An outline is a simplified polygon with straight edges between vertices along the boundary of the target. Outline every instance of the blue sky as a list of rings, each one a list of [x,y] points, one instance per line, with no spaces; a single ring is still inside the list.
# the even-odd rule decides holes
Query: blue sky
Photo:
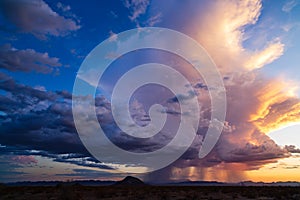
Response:
[[[41,85],[47,88],[47,90],[66,90],[71,91],[77,70],[85,57],[94,47],[111,35],[111,32],[118,33],[129,29],[136,28],[136,22],[130,20],[131,13],[130,9],[126,8],[124,2],[117,1],[106,1],[100,3],[96,1],[90,1],[84,6],[78,2],[72,2],[72,6],[63,1],[58,2],[54,1],[47,2],[51,9],[61,15],[73,20],[79,27],[76,31],[71,31],[66,35],[62,37],[57,37],[50,34],[45,34],[47,38],[40,39],[31,34],[23,33],[8,20],[1,16],[3,20],[3,28],[8,30],[2,32],[2,44],[10,43],[12,47],[19,49],[33,49],[42,53],[47,52],[50,57],[56,57],[63,66],[59,68],[60,76],[58,76],[53,73],[42,76],[36,73],[27,73],[26,76],[22,73],[11,73],[11,75],[21,82],[33,86]],[[257,23],[249,26],[249,32],[255,32],[256,37],[251,37],[244,42],[247,48],[255,50],[258,48],[263,48],[263,44],[257,45],[257,40],[268,40],[280,37],[287,47],[283,56],[270,65],[266,66],[266,73],[272,75],[285,74],[288,78],[299,79],[297,75],[299,71],[297,60],[298,52],[299,36],[299,7],[297,2],[291,5],[296,5],[287,12],[282,10],[287,2],[281,1],[272,2],[270,1],[263,1],[263,11]],[[154,3],[149,6],[148,10],[139,17],[140,22],[144,24],[154,11],[157,3]],[[180,25],[180,21],[166,24],[160,19],[157,25],[163,24],[164,27],[174,28],[182,31],[187,27]],[[180,15],[184,15],[185,11],[177,8],[181,6],[179,2],[173,3],[174,10]],[[201,11],[201,3],[197,3],[197,9]],[[193,4],[192,0],[185,4]],[[66,8],[59,8],[58,4],[63,6]],[[169,3],[165,2],[167,8]],[[159,17],[164,19],[164,16]],[[155,11],[159,13],[162,11]]]
[[[115,170],[117,166],[113,163],[102,163],[91,156],[80,141],[73,121],[71,103],[73,85],[80,66],[90,51],[107,38],[117,39],[116,34],[130,29],[152,26],[174,29],[190,36],[205,48],[214,61],[224,79],[228,99],[226,127],[217,147],[206,160],[196,160],[193,147],[172,165],[154,174],[139,175],[154,182],[159,177],[167,181],[191,179],[196,180],[240,181],[247,179],[264,181],[289,180],[293,179],[283,168],[277,167],[278,173],[287,174],[285,178],[272,176],[259,179],[262,170],[272,162],[287,159],[299,154],[299,147],[293,141],[292,136],[282,136],[287,132],[292,135],[299,129],[298,125],[284,129],[288,124],[300,124],[300,92],[299,87],[300,75],[300,1],[296,0],[273,1],[269,0],[226,1],[190,0],[185,1],[173,0],[118,0],[104,1],[90,0],[83,3],[78,1],[30,0],[0,0],[0,7],[0,79],[0,181],[41,180],[92,179],[118,179],[125,175]],[[151,149],[150,143],[139,144],[127,139],[112,120],[109,98],[112,86],[124,70],[133,66],[147,62],[153,58],[166,64],[178,63],[177,69],[189,76],[191,72],[187,65],[169,55],[149,52],[138,52],[119,58],[107,72],[104,80],[109,87],[100,89],[100,93],[106,97],[97,97],[96,104],[100,114],[98,120],[110,134],[111,139],[125,149],[134,151],[139,147]],[[161,93],[153,91],[158,88],[153,86],[138,94],[132,106],[138,121],[148,112],[149,104],[163,101],[162,97],[170,95],[168,90]],[[203,114],[205,118],[210,115],[208,94],[202,81],[193,83],[195,91],[205,95],[197,97],[208,111]],[[218,172],[210,176],[203,176],[204,171],[215,171],[217,169],[238,174],[235,179],[218,178]],[[199,137],[205,137],[203,131],[207,129],[204,118],[198,130]],[[157,136],[157,145],[167,144],[169,140],[163,141]],[[298,156],[290,165],[300,166]],[[296,145],[296,148],[288,148],[284,145]],[[166,128],[164,132],[172,132],[171,128]],[[281,143],[281,137],[285,137],[285,144]],[[172,115],[173,124],[178,120]],[[300,181],[300,175],[293,180]],[[200,168],[195,173],[193,167]],[[241,151],[244,157],[238,157]],[[149,97],[152,92],[154,97]],[[245,172],[242,176],[240,171]]]

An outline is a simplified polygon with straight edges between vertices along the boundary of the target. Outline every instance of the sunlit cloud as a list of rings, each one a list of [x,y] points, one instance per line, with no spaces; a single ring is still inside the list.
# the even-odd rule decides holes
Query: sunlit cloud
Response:
[[[275,163],[280,159],[290,157],[290,153],[267,136],[267,133],[291,123],[300,121],[300,100],[295,94],[297,86],[296,82],[287,81],[283,78],[268,78],[258,70],[273,62],[284,54],[284,45],[279,38],[275,38],[262,44],[263,49],[250,50],[245,47],[243,43],[245,39],[246,28],[258,22],[262,9],[262,2],[258,0],[239,1],[227,1],[218,1],[205,5],[205,12],[196,15],[198,20],[189,16],[188,26],[188,30],[209,53],[223,74],[228,76],[225,82],[227,98],[227,112],[226,123],[228,128],[224,130],[219,142],[212,152],[204,160],[198,161],[193,150],[197,151],[197,144],[171,167],[154,173],[147,178],[154,179],[158,177],[184,179],[192,178],[193,179],[229,181],[243,180],[248,177],[243,171],[257,170],[270,163]],[[198,100],[202,103],[202,108],[210,108],[205,91],[201,90],[201,96]],[[200,127],[204,125],[200,121]],[[206,112],[205,116],[210,116]]]
[[[259,105],[255,113],[250,116],[250,121],[252,121],[262,132],[267,133],[271,131],[295,122],[300,122],[300,111],[299,113],[300,105],[300,101],[298,97],[294,95],[295,87],[295,83],[289,83],[282,80],[274,80],[261,87],[259,91],[255,95],[259,101]]]
[[[246,61],[245,66],[247,69],[251,70],[255,69],[260,68],[270,63],[271,63],[282,55],[284,50],[284,46],[279,40],[278,42],[274,42],[270,44],[264,49],[250,56],[249,60]]]
[[[154,100],[169,107],[163,111],[171,119],[160,133],[146,140],[136,140],[119,129],[112,116],[110,101],[104,96],[95,96],[95,105],[90,105],[92,96],[77,96],[64,88],[64,84],[72,81],[76,74],[73,65],[68,70],[63,68],[67,80],[51,82],[47,85],[36,84],[35,79],[22,83],[17,81],[25,71],[30,79],[32,74],[41,73],[45,80],[49,79],[48,75],[57,71],[64,61],[69,61],[69,57],[63,58],[64,49],[50,48],[60,43],[68,47],[66,53],[76,55],[75,68],[82,60],[82,55],[88,54],[84,47],[92,48],[94,44],[90,39],[94,34],[99,37],[95,27],[91,27],[83,17],[83,25],[90,28],[80,30],[74,39],[71,34],[62,41],[56,37],[52,45],[53,36],[64,36],[80,29],[79,20],[70,13],[75,3],[69,6],[59,2],[48,4],[41,0],[36,0],[29,3],[24,0],[4,0],[0,5],[6,10],[2,13],[7,25],[18,29],[13,34],[21,34],[23,38],[31,37],[24,45],[17,41],[10,41],[11,45],[0,46],[0,67],[4,73],[0,72],[0,155],[5,160],[0,167],[5,175],[3,179],[10,180],[9,173],[16,179],[46,180],[76,178],[116,178],[124,175],[115,169],[139,172],[147,171],[145,167],[131,166],[125,164],[103,163],[93,158],[84,147],[77,134],[72,115],[72,97],[80,102],[79,108],[82,118],[86,117],[85,110],[91,106],[95,106],[97,120],[90,122],[102,126],[111,141],[124,150],[135,152],[149,152],[159,149],[171,141],[181,114],[178,99],[188,99],[196,96],[201,106],[199,125],[197,135],[190,149],[173,164],[161,170],[146,175],[145,179],[155,181],[186,180],[216,180],[220,181],[261,180],[271,181],[277,178],[281,180],[291,180],[299,168],[299,147],[290,141],[294,138],[288,137],[282,144],[272,136],[272,132],[288,126],[300,123],[300,116],[299,82],[289,81],[284,76],[270,77],[264,70],[287,53],[290,47],[284,36],[272,34],[266,26],[270,23],[267,19],[261,23],[269,13],[264,13],[264,0],[247,0],[243,1],[225,0],[208,1],[198,0],[185,2],[169,0],[162,1],[136,0],[124,0],[120,6],[125,11],[111,10],[107,17],[114,17],[108,22],[121,21],[118,27],[111,25],[105,31],[101,25],[101,32],[113,43],[119,39],[117,33],[123,26],[127,28],[156,25],[181,31],[192,37],[204,47],[219,69],[226,88],[227,102],[227,112],[223,132],[217,144],[208,156],[200,160],[198,154],[211,119],[211,103],[208,86],[186,62],[177,60],[170,55],[145,52],[146,57],[157,57],[176,69],[190,80],[194,93],[173,96],[165,90],[155,90],[151,88],[140,88],[145,91],[133,97],[130,106],[131,118],[139,125],[144,126],[149,123],[148,107]],[[112,64],[112,70],[105,72],[109,80],[99,87],[96,71],[91,70],[85,78],[94,81],[92,86],[97,86],[100,92],[112,89],[113,84],[128,65],[140,64],[144,57],[123,57],[112,51],[106,55],[105,59],[121,59]],[[291,14],[298,4],[292,0],[279,8],[286,15]],[[291,30],[298,22],[280,22],[277,29]],[[255,26],[259,26],[268,37],[261,37],[255,34]],[[59,91],[52,92],[46,89],[57,85]],[[250,48],[246,41],[250,38],[256,43]],[[93,126],[85,126],[85,130],[93,130]],[[32,47],[23,47],[33,40]],[[83,40],[77,41],[84,34]],[[192,56],[197,53],[189,52]],[[76,75],[81,76],[80,70]],[[275,178],[273,173],[279,174]]]

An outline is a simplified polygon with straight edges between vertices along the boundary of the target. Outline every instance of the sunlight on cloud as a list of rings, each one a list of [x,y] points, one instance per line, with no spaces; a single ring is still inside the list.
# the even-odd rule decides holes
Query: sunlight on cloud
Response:
[[[299,168],[300,148],[300,103],[299,82],[289,80],[292,76],[284,77],[283,73],[289,71],[299,81],[297,70],[299,50],[297,40],[291,40],[292,34],[299,35],[299,15],[291,16],[299,7],[297,1],[293,0],[272,4],[262,0],[217,0],[213,1],[201,0],[182,1],[166,0],[123,0],[122,10],[113,4],[109,8],[114,19],[109,19],[106,12],[85,12],[93,15],[89,24],[85,15],[82,20],[84,26],[81,30],[81,21],[70,10],[78,12],[81,8],[75,1],[69,6],[58,2],[55,9],[54,2],[48,4],[43,0],[35,0],[29,3],[23,0],[5,1],[0,2],[0,11],[3,11],[3,18],[9,26],[15,26],[15,39],[8,40],[6,45],[0,46],[0,69],[6,73],[0,73],[0,142],[0,149],[3,153],[0,165],[6,174],[3,180],[13,178],[21,180],[66,180],[70,178],[115,179],[123,175],[117,169],[135,174],[150,171],[143,165],[129,164],[128,160],[117,162],[99,162],[89,154],[82,144],[76,131],[72,110],[72,102],[78,102],[77,109],[79,121],[87,120],[87,124],[81,126],[84,138],[88,138],[93,146],[111,150],[107,145],[109,140],[122,149],[136,153],[153,152],[168,144],[174,136],[180,116],[190,116],[189,120],[200,113],[199,126],[189,130],[198,129],[195,141],[179,159],[167,167],[144,175],[151,181],[189,180],[228,181],[232,182],[246,180],[261,181],[300,180]],[[226,89],[226,119],[222,134],[217,144],[207,157],[200,160],[198,154],[210,124],[213,108],[210,93],[212,89],[205,80],[199,79],[199,75],[192,67],[195,63],[189,63],[165,52],[144,51],[145,55],[138,51],[133,51],[122,57],[128,47],[141,45],[139,37],[129,37],[124,39],[115,33],[133,27],[153,26],[157,24],[162,27],[177,30],[190,36],[203,46],[214,61],[220,72]],[[154,102],[164,103],[168,109],[163,109],[159,114],[168,114],[168,123],[160,133],[144,141],[129,137],[117,125],[113,117],[110,97],[114,81],[124,72],[153,56],[153,61],[167,60],[166,64],[182,73],[191,83],[188,92],[173,96],[166,91],[140,87],[134,97],[129,108],[132,120],[119,121],[131,130],[134,123],[143,127],[150,123],[148,108]],[[112,71],[106,71],[107,83],[98,80],[100,67],[96,69],[89,67],[87,71],[78,71],[77,76],[83,83],[79,91],[68,92],[67,88],[72,86],[76,68],[84,56],[93,45],[108,36],[108,32],[110,36],[106,43],[105,59],[99,62],[99,57],[95,56],[87,66],[111,64]],[[189,47],[186,43],[171,38],[170,45],[182,45],[182,49],[195,61],[200,52]],[[183,115],[178,101],[182,100],[186,101],[195,97],[199,102],[200,112],[190,106]],[[99,124],[104,128],[108,140],[99,141],[99,137],[92,137]],[[138,77],[142,79],[152,76],[157,77],[168,74],[152,68],[152,72]],[[150,46],[160,43],[156,36],[148,38],[142,42]],[[105,96],[88,96],[96,89]],[[172,86],[180,87],[179,79],[173,78]],[[59,70],[65,61],[72,67]],[[95,108],[96,118],[89,118],[90,112]],[[59,71],[63,77],[57,76],[52,79],[48,74],[56,75]],[[34,78],[37,73],[42,73],[44,77]],[[68,57],[68,51],[79,60]],[[94,22],[102,25],[94,27]],[[148,158],[141,154],[144,161]],[[279,13],[273,13],[275,7]],[[104,8],[110,4],[105,2]],[[112,151],[106,151],[108,156]],[[63,44],[58,48],[57,44]]]
[[[197,13],[197,20],[189,20],[189,30],[194,37],[208,52],[213,59],[223,75],[229,76],[225,82],[227,97],[227,114],[226,121],[231,131],[224,131],[217,146],[208,157],[200,161],[190,158],[194,156],[190,151],[187,157],[180,160],[171,167],[156,173],[153,177],[169,178],[176,177],[176,179],[209,180],[229,181],[246,180],[248,175],[252,178],[257,178],[259,173],[253,174],[242,173],[246,171],[258,171],[269,164],[291,156],[287,150],[274,142],[267,134],[271,131],[295,122],[300,122],[300,101],[296,94],[298,84],[282,78],[267,78],[259,69],[271,63],[283,55],[285,46],[278,36],[262,45],[266,48],[253,50],[247,49],[244,45],[246,28],[257,24],[262,10],[262,1],[258,0],[236,1],[216,1],[206,5],[205,12]],[[209,108],[206,97],[202,93],[201,98],[202,108]],[[255,38],[255,35],[249,36]]]
[[[266,47],[266,48],[261,51],[257,53],[253,53],[255,54],[250,57],[250,59],[245,63],[245,67],[250,70],[263,67],[264,66],[267,64],[271,63],[282,55],[284,50],[284,46],[281,42],[277,41],[279,42],[272,43]]]
[[[260,68],[272,62],[281,56],[284,50],[284,45],[281,43],[279,38],[277,38],[272,41],[267,42],[268,44],[263,50],[250,51],[243,46],[245,31],[245,27],[251,25],[256,24],[261,13],[262,5],[261,0],[251,0],[235,2],[229,0],[227,1],[217,1],[217,3],[208,8],[210,11],[200,15],[201,20],[195,25],[194,29],[198,29],[197,38],[202,45],[206,48],[216,63],[220,67],[223,72],[233,71],[238,69],[242,70],[243,68],[250,70]]]
[[[200,30],[197,26],[197,39],[208,51],[216,63],[221,69],[223,73],[231,74],[236,79],[242,78],[240,73],[246,73],[243,77],[249,77],[246,71],[250,71],[261,68],[282,56],[284,52],[284,44],[281,43],[280,38],[276,38],[272,41],[269,41],[265,48],[261,50],[251,51],[247,49],[243,46],[245,27],[252,24],[256,24],[260,15],[262,8],[262,2],[259,0],[250,0],[241,2],[229,1],[219,1],[215,4],[210,5],[208,14],[201,14],[201,20],[197,23],[200,24]],[[255,111],[250,114],[249,121],[253,123],[258,129],[265,133],[285,125],[291,122],[299,121],[299,112],[300,100],[294,95],[298,84],[289,82],[283,79],[264,80],[256,75],[251,79],[256,83],[248,82],[253,85],[251,90],[255,97],[253,100],[258,100],[254,109]],[[236,91],[243,90],[244,83],[240,82],[240,87],[236,88]],[[243,108],[246,113],[248,108]],[[232,94],[227,92],[228,96]]]
[[[255,94],[260,103],[260,105],[257,109],[256,113],[250,116],[250,121],[254,123],[262,132],[267,133],[271,131],[287,125],[291,123],[300,121],[300,112],[299,114],[300,106],[300,102],[297,96],[293,95],[295,90],[294,84],[285,82],[282,80],[275,80],[266,85],[262,88]]]

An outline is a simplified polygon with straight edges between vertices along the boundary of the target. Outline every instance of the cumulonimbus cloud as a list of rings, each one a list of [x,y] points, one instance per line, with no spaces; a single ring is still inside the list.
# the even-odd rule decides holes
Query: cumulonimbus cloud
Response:
[[[267,133],[271,130],[299,119],[299,98],[293,93],[297,84],[280,79],[266,78],[258,69],[280,57],[284,52],[284,44],[277,38],[261,45],[266,48],[254,50],[247,49],[243,44],[245,33],[245,26],[254,24],[258,21],[263,3],[259,0],[234,1],[222,0],[203,4],[201,9],[207,12],[196,12],[202,2],[181,7],[180,13],[165,12],[161,9],[162,16],[162,22],[169,19],[176,20],[176,16],[185,17],[175,22],[204,46],[216,63],[224,77],[224,83],[226,88],[228,105],[226,121],[223,133],[217,145],[205,159],[199,160],[198,153],[202,140],[205,135],[210,118],[210,99],[207,86],[200,81],[193,84],[201,106],[201,118],[196,140],[189,150],[174,164],[160,171],[150,174],[148,178],[156,181],[160,179],[168,180],[172,178],[185,179],[183,178],[229,180],[233,181],[240,180],[243,170],[249,170],[258,169],[265,164],[275,162],[280,158],[289,157],[291,152],[296,152],[295,148],[290,147],[282,148],[269,138]],[[0,115],[0,133],[1,145],[7,146],[6,150],[19,155],[39,155],[51,158],[59,162],[64,162],[107,169],[108,167],[92,158],[83,146],[78,137],[74,125],[71,107],[71,101],[72,95],[66,91],[52,92],[43,91],[17,83],[11,78],[1,73],[0,89],[7,93],[0,96],[0,108],[5,114]],[[117,127],[112,118],[110,104],[104,97],[97,97],[95,101],[98,120],[108,133],[108,137],[116,144],[129,151],[151,151],[161,147],[173,138],[167,131],[147,141],[137,141],[125,134]],[[135,121],[142,124],[147,123],[148,117],[142,107],[137,101],[131,105],[132,115]],[[172,116],[176,116],[180,114],[175,98],[170,98],[166,103],[171,106],[165,111]],[[34,68],[18,65],[16,69],[12,67],[2,67],[12,71],[29,71],[34,70],[42,72],[47,69]],[[51,68],[58,64],[58,60],[49,58],[43,63]],[[60,35],[60,27],[48,33],[46,29],[35,34],[44,34]],[[83,112],[91,97],[80,97]],[[188,69],[183,67],[182,71],[189,75]],[[38,54],[41,58],[45,58],[43,54]],[[174,2],[170,7],[177,7]],[[28,29],[29,33],[37,30]],[[8,52],[15,50],[9,47]],[[28,53],[25,49],[22,55]],[[171,26],[175,23],[170,21]],[[29,151],[34,149],[38,152]],[[162,9],[166,9],[166,4]],[[140,16],[136,14],[132,16]]]
[[[151,181],[161,177],[167,180],[172,178],[185,179],[183,178],[235,181],[243,179],[242,171],[257,169],[268,163],[276,162],[277,160],[291,155],[287,149],[279,146],[268,137],[267,133],[273,130],[292,122],[299,122],[299,108],[300,100],[295,94],[297,84],[278,78],[267,78],[257,69],[261,68],[279,58],[284,52],[284,46],[278,37],[262,45],[266,48],[253,50],[247,49],[243,44],[246,32],[246,27],[257,23],[263,6],[261,0],[232,1],[228,0],[224,1],[220,0],[208,3],[203,1],[197,6],[191,6],[181,7],[181,11],[191,11],[180,19],[182,24],[178,26],[178,30],[184,30],[194,37],[209,53],[224,76],[224,83],[226,88],[227,102],[227,109],[226,126],[218,143],[211,153],[205,158],[201,160],[197,159],[197,153],[202,142],[195,142],[188,152],[172,165],[160,171],[150,174],[146,177]],[[207,91],[204,82],[199,82],[194,90],[200,90],[198,99],[202,106],[202,119],[197,133],[202,136],[209,121],[210,113],[209,95],[206,95]],[[205,12],[195,11],[200,5]],[[166,20],[170,20],[172,16],[162,16]],[[162,8],[167,9],[168,5]]]

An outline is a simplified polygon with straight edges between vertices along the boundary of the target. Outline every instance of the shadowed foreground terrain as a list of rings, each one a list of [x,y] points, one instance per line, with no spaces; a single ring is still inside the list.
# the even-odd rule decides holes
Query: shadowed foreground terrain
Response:
[[[300,187],[280,187],[275,186],[269,187],[263,187],[229,186],[154,186],[116,186],[118,185],[110,186],[83,186],[78,184],[76,185],[39,186],[0,186],[0,200],[11,199],[21,200],[30,199],[67,200],[76,199],[80,200],[113,199],[121,200],[130,199],[149,199],[154,200],[159,199],[170,199],[174,200],[181,199],[187,199],[191,200],[196,199],[205,199],[209,200],[226,199],[259,199],[263,200],[280,199],[300,200]]]

